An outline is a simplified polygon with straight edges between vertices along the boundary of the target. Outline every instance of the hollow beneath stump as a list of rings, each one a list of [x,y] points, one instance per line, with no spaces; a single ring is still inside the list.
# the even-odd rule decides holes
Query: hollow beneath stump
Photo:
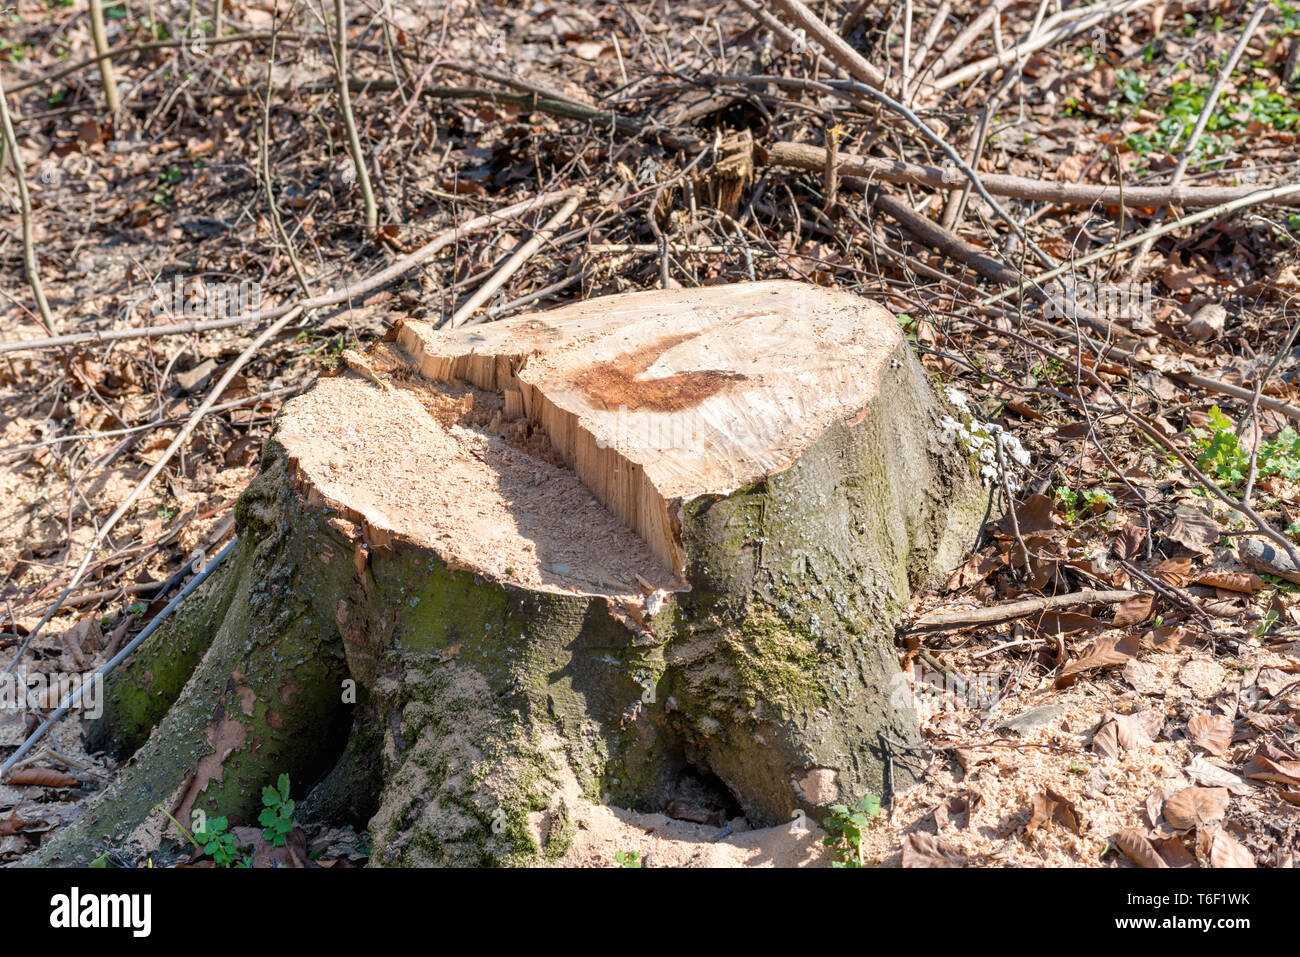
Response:
[[[917,741],[915,716],[900,683],[893,647],[894,620],[913,589],[951,568],[974,539],[987,499],[962,450],[942,442],[939,419],[951,411],[910,353],[892,314],[858,297],[786,281],[615,296],[479,327],[442,333],[415,321],[284,407],[256,478],[239,502],[237,551],[109,684],[106,716],[89,731],[95,743],[135,757],[81,818],[40,849],[32,863],[78,862],[97,856],[91,842],[147,850],[176,835],[161,808],[185,823],[198,811],[252,821],[262,786],[288,771],[309,820],[369,822],[375,864],[535,863],[563,856],[584,802],[604,802],[643,810],[664,809],[686,781],[709,780],[757,826],[909,783],[900,764],[887,782],[881,732],[900,743]]]

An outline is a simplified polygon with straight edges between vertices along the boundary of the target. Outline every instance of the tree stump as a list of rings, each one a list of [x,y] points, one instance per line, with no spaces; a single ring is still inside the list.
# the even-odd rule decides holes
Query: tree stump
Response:
[[[901,744],[918,740],[909,694],[900,694],[893,626],[912,590],[952,568],[974,540],[988,500],[965,452],[943,439],[939,420],[953,410],[918,365],[891,314],[871,301],[796,282],[758,283],[614,296],[486,325],[442,332],[416,320],[286,405],[237,513],[240,542],[232,556],[108,685],[106,716],[89,732],[97,743],[134,758],[85,814],[32,856],[39,863],[79,862],[99,854],[88,842],[146,850],[176,836],[163,811],[186,823],[198,812],[252,822],[262,786],[288,771],[306,815],[369,823],[375,864],[541,863],[564,855],[583,801],[662,810],[686,773],[709,780],[756,825],[770,825],[907,782],[900,764],[887,782],[881,732]]]

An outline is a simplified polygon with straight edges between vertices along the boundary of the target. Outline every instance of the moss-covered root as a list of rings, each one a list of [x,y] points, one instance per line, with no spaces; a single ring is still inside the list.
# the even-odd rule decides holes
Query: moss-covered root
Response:
[[[105,845],[137,854],[180,839],[164,811],[190,829],[198,814],[230,816],[235,823],[255,820],[262,787],[284,772],[305,789],[340,751],[350,716],[344,693],[345,661],[331,603],[354,582],[350,550],[331,528],[297,507],[283,479],[282,461],[270,458],[239,504],[239,527],[246,544],[234,556],[230,575],[243,585],[234,590],[207,652],[181,694],[132,761],[78,819],[23,861],[29,865],[77,865],[97,857]]]
[[[104,715],[86,724],[85,741],[89,751],[106,751],[122,760],[137,752],[179,696],[210,646],[233,601],[248,587],[247,573],[253,566],[247,555],[256,545],[246,538],[223,564],[104,682]]]

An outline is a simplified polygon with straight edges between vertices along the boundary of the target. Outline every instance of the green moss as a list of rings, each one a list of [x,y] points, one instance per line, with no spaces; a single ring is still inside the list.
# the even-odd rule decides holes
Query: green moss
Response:
[[[813,640],[797,628],[793,622],[782,619],[769,609],[754,606],[742,622],[738,637],[727,637],[724,646],[739,678],[749,706],[763,700],[792,710],[818,707],[825,703],[825,690],[818,676],[824,661]]]

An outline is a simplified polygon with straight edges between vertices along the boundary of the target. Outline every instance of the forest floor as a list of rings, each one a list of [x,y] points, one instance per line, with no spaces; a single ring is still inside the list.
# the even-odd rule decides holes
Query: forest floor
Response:
[[[790,277],[874,297],[896,313],[922,361],[970,410],[969,441],[986,443],[988,473],[1013,505],[944,588],[916,597],[899,629],[898,658],[922,717],[926,750],[895,754],[923,783],[887,800],[861,838],[863,862],[908,866],[1294,866],[1300,846],[1300,580],[1285,551],[1300,535],[1300,203],[1295,192],[1224,206],[1235,198],[1300,182],[1300,6],[1134,0],[1068,7],[1032,2],[810,3],[816,17],[861,56],[832,58],[781,2],[672,3],[650,0],[349,4],[347,76],[367,176],[353,164],[329,40],[334,13],[296,2],[224,3],[221,22],[179,0],[105,3],[120,108],[109,114],[83,0],[16,0],[0,10],[0,66],[30,200],[33,240],[48,316],[28,285],[19,188],[6,159],[0,192],[0,666],[41,674],[82,674],[103,664],[174,597],[176,584],[230,540],[233,511],[282,403],[407,316],[447,323],[552,216],[546,241],[473,310],[488,320],[591,296],[668,286]],[[584,864],[826,865],[823,831],[802,821],[760,831],[592,806],[566,862]],[[21,859],[112,779],[114,763],[82,749],[77,721],[66,720],[0,782],[0,863]],[[212,328],[214,320],[353,288],[452,225],[550,191],[585,190],[567,217],[552,204],[464,237],[380,286],[299,315],[245,356],[270,318]],[[365,861],[364,836],[297,834],[300,851],[264,859],[348,867]],[[0,760],[14,753],[59,697],[47,692],[0,707]],[[1120,588],[1138,595],[1040,605],[995,623],[962,616],[1014,601]],[[1212,200],[1173,194],[1177,187],[1234,188]],[[364,181],[374,192],[377,227],[366,228]]]

